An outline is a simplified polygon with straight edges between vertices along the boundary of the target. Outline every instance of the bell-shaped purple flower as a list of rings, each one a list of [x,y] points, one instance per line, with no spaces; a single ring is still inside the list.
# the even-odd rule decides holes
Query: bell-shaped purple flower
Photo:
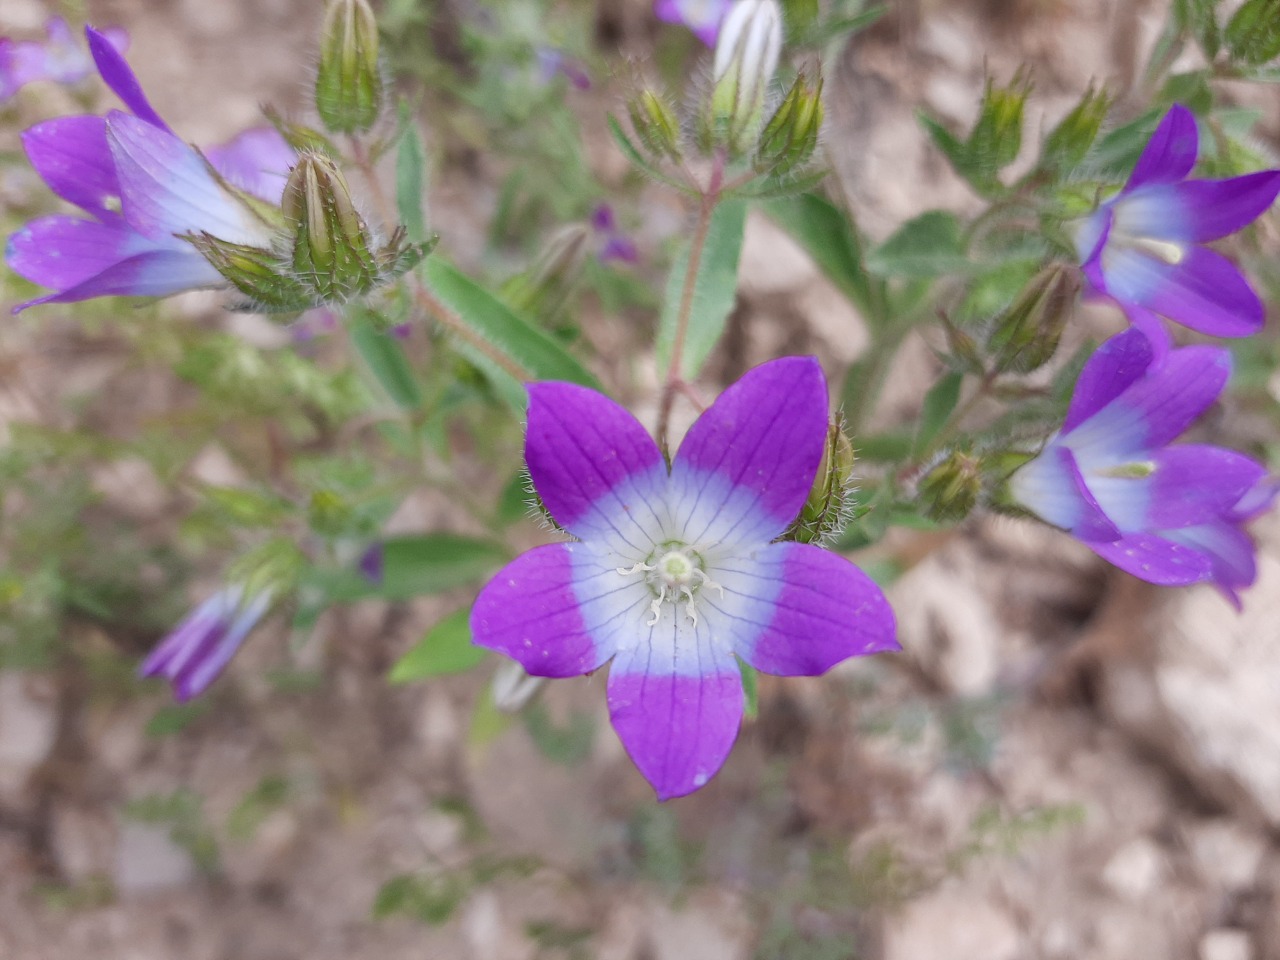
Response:
[[[201,603],[170,633],[157,646],[141,665],[138,673],[143,677],[163,677],[171,682],[176,701],[185,702],[202,693],[224,669],[249,633],[268,610],[272,599],[266,592],[248,596],[242,586],[226,586]]]
[[[1195,118],[1187,108],[1175,104],[1161,121],[1120,194],[1103,204],[1080,228],[1075,241],[1092,296],[1112,298],[1160,350],[1167,348],[1169,337],[1159,316],[1213,336],[1238,337],[1258,332],[1265,320],[1262,302],[1233,262],[1203,244],[1239,231],[1268,209],[1280,191],[1280,169],[1220,180],[1187,179],[1198,157],[1198,135]]]
[[[183,236],[205,232],[229,242],[269,247],[274,233],[272,225],[231,189],[232,185],[271,203],[278,203],[293,152],[275,130],[254,130],[205,156],[178,138],[155,112],[123,57],[104,35],[86,27],[90,50],[103,80],[132,111],[60,118],[37,124],[23,134],[23,145],[34,168],[57,195],[81,208],[90,218],[61,215],[45,216],[29,222],[9,239],[5,258],[15,272],[55,292],[15,307],[15,312],[43,302],[68,302],[109,295],[163,296],[190,289],[224,285],[224,278]]]
[[[654,12],[656,17],[664,22],[684,25],[708,47],[715,47],[721,25],[734,4],[734,0],[654,0]]]
[[[1139,330],[1131,329],[1106,341],[1085,365],[1075,389],[1064,425],[1037,456],[1011,476],[1010,492],[1018,502],[1045,520],[1072,533],[1103,558],[1145,581],[1166,586],[1211,581],[1238,605],[1238,591],[1255,579],[1255,548],[1241,525],[1269,507],[1277,494],[1260,464],[1237,452],[1214,446],[1191,444],[1169,445],[1217,399],[1230,373],[1229,352],[1209,346],[1190,346],[1159,353]]]
[[[66,21],[60,17],[51,17],[46,24],[47,41],[17,41],[7,38],[0,38],[0,105],[11,98],[25,85],[39,81],[48,81],[68,85],[78,83],[93,73],[93,60],[76,39]],[[122,53],[128,48],[128,35],[122,30],[115,27],[102,31],[103,38],[117,51]]]
[[[534,677],[567,677],[590,673],[611,662],[607,694],[613,725],[635,764],[664,800],[701,788],[723,765],[739,730],[744,703],[739,658],[760,671],[780,675],[817,675],[851,656],[896,649],[894,617],[881,590],[850,561],[814,546],[776,540],[798,515],[812,487],[826,445],[828,418],[826,383],[815,359],[795,357],[771,361],[749,372],[721,395],[690,429],[670,467],[650,435],[630,413],[596,391],[566,383],[531,384],[525,457],[534,486],[551,516],[577,540],[536,547],[501,570],[478,596],[470,619],[475,643],[513,657]]]

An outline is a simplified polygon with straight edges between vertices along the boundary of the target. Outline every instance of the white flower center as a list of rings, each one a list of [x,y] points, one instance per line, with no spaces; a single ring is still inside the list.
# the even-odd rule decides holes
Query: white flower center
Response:
[[[1148,254],[1170,265],[1178,265],[1186,255],[1186,251],[1183,245],[1171,241],[1142,236],[1127,236],[1122,233],[1119,239],[1123,244]]]
[[[637,563],[630,568],[616,568],[617,574],[631,576],[641,572],[654,597],[649,609],[653,617],[646,622],[647,627],[656,625],[661,614],[662,604],[668,601],[675,604],[684,598],[686,615],[695,626],[698,618],[695,600],[697,593],[704,587],[716,590],[724,598],[724,589],[706,574],[701,556],[687,545],[677,542],[669,542],[661,545],[644,561]]]

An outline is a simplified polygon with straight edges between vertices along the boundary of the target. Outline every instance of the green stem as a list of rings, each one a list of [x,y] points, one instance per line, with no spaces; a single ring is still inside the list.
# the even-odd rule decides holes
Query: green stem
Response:
[[[700,195],[696,225],[692,238],[668,367],[660,399],[657,435],[659,445],[664,452],[669,451],[668,434],[674,399],[684,384],[681,372],[685,342],[687,338],[700,266],[709,231],[711,219],[723,191],[724,157],[716,156],[709,185]]]

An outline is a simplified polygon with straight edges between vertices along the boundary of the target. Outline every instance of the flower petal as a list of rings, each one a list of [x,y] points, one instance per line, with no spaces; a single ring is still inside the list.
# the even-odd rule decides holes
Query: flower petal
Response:
[[[101,215],[109,212],[108,200],[119,196],[120,190],[114,164],[106,138],[105,120],[101,117],[85,115],[59,118],[34,125],[22,134],[23,146],[33,167],[54,193],[89,212]]]
[[[821,368],[814,357],[787,357],[759,365],[727,389],[694,423],[680,447],[672,467],[672,506],[677,528],[686,532],[687,543],[766,542],[781,534],[797,516],[811,488],[823,454],[828,423],[827,388]]]
[[[1161,362],[1173,347],[1173,340],[1166,323],[1155,313],[1143,307],[1132,304],[1121,304],[1122,309],[1134,329],[1141,333],[1150,342],[1154,362]]]
[[[247,130],[228,142],[204,151],[209,163],[231,184],[270,203],[280,203],[289,171],[297,161],[297,153],[274,127],[266,126]]]
[[[237,651],[245,638],[266,612],[271,602],[270,594],[258,594],[242,605],[243,591],[237,587],[228,587],[206,600],[163,641],[144,662],[139,671],[141,676],[164,676],[172,682],[176,700],[185,702],[204,691],[222,671]]]
[[[648,432],[627,410],[596,391],[570,383],[548,382],[530,384],[525,458],[536,491],[556,522],[581,539],[606,542],[621,554],[615,566],[629,556],[631,564],[645,559],[662,537],[667,476],[665,461]]]
[[[1192,245],[1185,249],[1178,263],[1170,263],[1137,249],[1114,246],[1103,255],[1103,270],[1108,292],[1123,304],[1137,304],[1188,327],[1213,336],[1240,337],[1256,333],[1264,324],[1264,310],[1260,300],[1240,271],[1226,258],[1211,249]]]
[[[1112,402],[1142,376],[1151,364],[1153,356],[1151,343],[1139,330],[1129,330],[1107,339],[1087,360],[1076,382],[1066,418],[1061,433],[1068,433]]]
[[[1137,191],[1116,203],[1116,217],[1128,236],[1146,236],[1178,242],[1203,242],[1215,240],[1236,232],[1254,221],[1272,205],[1280,191],[1280,170],[1269,170],[1221,180],[1191,180],[1170,184],[1155,185]]]
[[[655,0],[654,12],[658,19],[668,23],[683,24],[707,46],[714,47],[718,37],[720,26],[733,0]]]
[[[104,82],[113,91],[135,116],[163,131],[171,132],[167,125],[154,110],[143,92],[137,78],[113,40],[119,41],[86,25],[85,31],[90,51]]]
[[[474,643],[514,658],[532,675],[547,677],[579,676],[599,669],[616,651],[619,633],[631,640],[642,631],[651,595],[641,580],[625,578],[600,562],[599,554],[580,542],[543,545],[525,553],[502,569],[478,594],[470,619]]]
[[[1154,584],[1167,586],[1184,585],[1202,581],[1211,576],[1211,559],[1200,550],[1151,533],[1133,533],[1113,542],[1086,542],[1087,546],[1104,559],[1140,579]]]
[[[1265,467],[1250,458],[1233,450],[1208,445],[1182,444],[1157,452],[1153,458],[1156,468],[1150,479],[1152,487],[1151,504],[1148,513],[1148,528],[1163,530],[1191,526],[1230,516],[1236,506],[1266,475]]]
[[[733,654],[716,635],[711,611],[705,611],[695,624],[673,603],[663,605],[658,622],[641,642],[619,652],[610,669],[607,693],[612,722],[630,757],[656,791],[660,801],[685,795],[702,787],[720,769],[732,747],[740,725],[744,703],[741,675]]]
[[[75,302],[103,296],[131,296],[162,297],[189,290],[221,285],[226,281],[192,247],[191,251],[156,249],[130,257],[71,287],[15,306],[13,312],[18,313],[32,306],[47,303]]]
[[[1142,153],[1123,191],[1128,193],[1146,184],[1157,183],[1171,183],[1184,179],[1194,167],[1198,151],[1198,133],[1194,115],[1182,104],[1174,104],[1164,116]]]
[[[782,676],[819,675],[849,657],[900,649],[895,637],[895,617],[881,589],[849,560],[816,546],[793,543],[768,544],[754,557],[727,560],[713,567],[713,578],[726,593],[721,600],[708,585],[699,592],[699,606],[708,605],[716,614],[713,620],[742,659],[763,672]]]
[[[1173,350],[1157,365],[1153,365],[1144,377],[1132,384],[1119,396],[1064,437],[1086,472],[1128,461],[1165,445],[1183,433],[1219,396],[1230,374],[1231,360],[1228,350],[1207,346],[1192,346]]]
[[[271,240],[270,230],[216,180],[201,156],[192,148],[168,132],[116,110],[107,116],[107,138],[120,180],[124,216],[136,230],[153,239],[205,231],[230,242],[267,246]]]
[[[118,217],[103,221],[91,220],[63,215],[52,215],[31,220],[11,236],[6,249],[6,261],[14,272],[37,284],[59,290],[74,286],[152,246]]]
[[[1238,610],[1243,606],[1238,591],[1253,584],[1257,576],[1256,547],[1250,536],[1241,529],[1223,522],[1219,522],[1183,528],[1164,533],[1168,539],[1197,551],[1208,559],[1211,565],[1209,578]]]

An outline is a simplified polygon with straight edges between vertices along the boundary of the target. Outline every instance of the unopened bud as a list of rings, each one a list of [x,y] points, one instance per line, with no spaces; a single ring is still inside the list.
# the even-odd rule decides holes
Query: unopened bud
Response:
[[[796,80],[781,104],[766,124],[759,140],[755,165],[758,171],[782,175],[809,161],[815,151],[824,117],[824,108],[821,100],[822,86],[821,77],[815,87],[811,87],[802,73]]]
[[[511,278],[502,285],[501,298],[515,310],[527,317],[545,322],[554,318],[582,276],[592,235],[591,229],[586,224],[570,224],[561,228],[552,235],[543,251],[529,269]]]
[[[966,517],[978,503],[983,487],[982,461],[972,454],[956,450],[935,466],[920,480],[918,488],[920,500],[926,515],[939,522],[956,522]]]
[[[726,148],[731,156],[739,156],[749,150],[759,132],[766,93],[776,71],[783,41],[782,16],[777,0],[738,0],[722,24],[715,51],[713,74],[713,88],[710,103],[710,138],[713,146]]]
[[[310,289],[295,278],[288,267],[274,251],[222,240],[206,232],[185,237],[235,288],[249,298],[248,308],[265,313],[297,313],[314,306],[316,299]]]
[[[325,155],[312,153],[302,156],[291,172],[282,199],[283,212],[295,228],[292,262],[296,275],[327,302],[339,301],[371,289],[376,280],[376,264],[371,251],[367,226],[354,207],[346,182],[336,164]]]
[[[679,159],[681,154],[679,141],[680,137],[679,123],[672,109],[660,96],[649,90],[644,90],[635,98],[628,102],[628,112],[637,137],[655,159]]]
[[[1038,272],[1027,284],[1011,305],[998,317],[988,340],[988,348],[992,353],[995,368],[1002,372],[1028,373],[1044,365],[1055,352],[1079,291],[1081,283],[1078,270],[1065,264],[1053,264]]]
[[[320,47],[320,60],[315,89],[316,109],[326,128],[332,132],[353,133],[367,130],[377,121],[382,106],[383,92],[378,60],[378,35],[375,15],[366,0],[330,0],[323,23]]]
[[[837,536],[848,519],[851,511],[851,488],[852,472],[855,459],[853,448],[844,432],[841,421],[829,423],[823,457],[812,487],[799,516],[782,538],[803,543],[818,543],[827,541]]]

